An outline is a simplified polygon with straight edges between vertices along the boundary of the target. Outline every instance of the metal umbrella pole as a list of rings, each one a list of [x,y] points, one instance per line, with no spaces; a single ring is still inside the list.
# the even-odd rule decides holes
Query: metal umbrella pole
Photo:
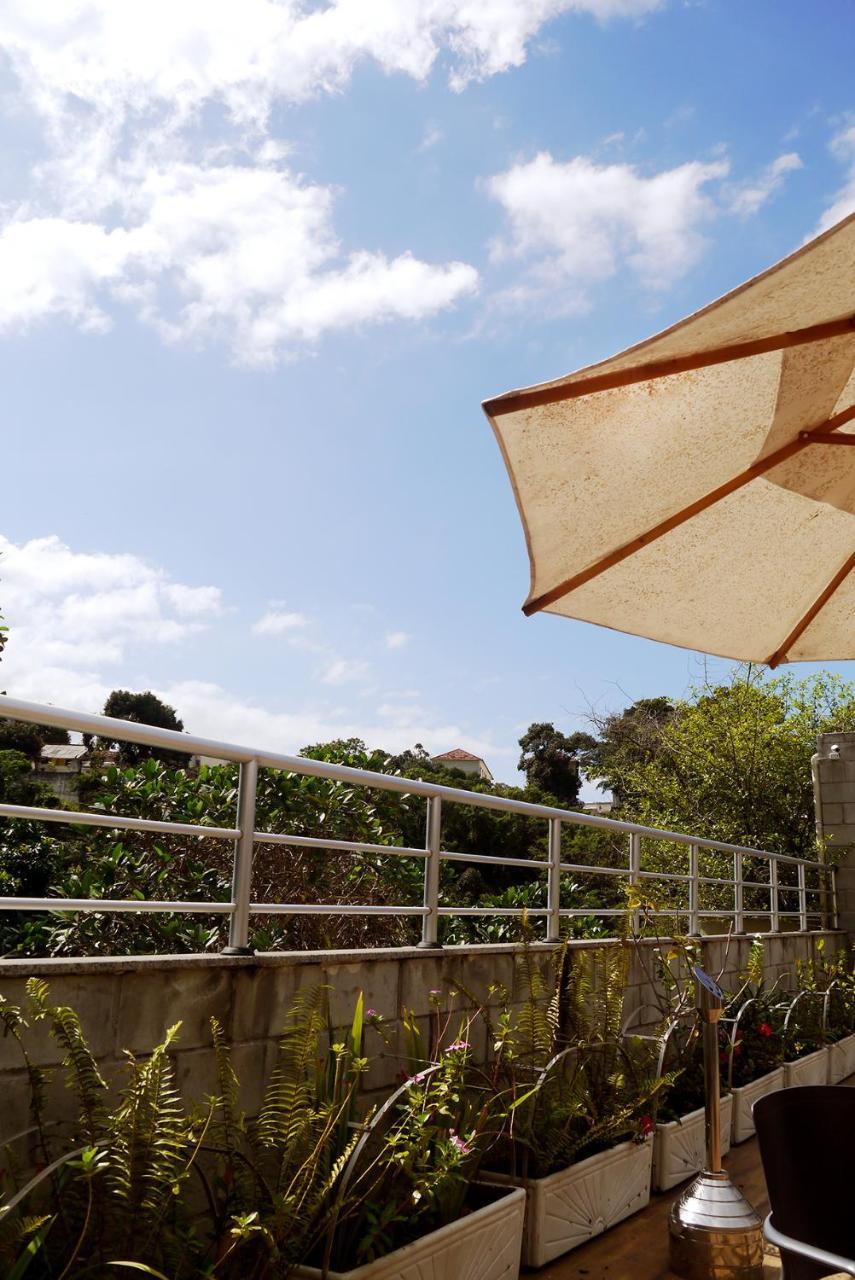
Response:
[[[706,1163],[705,1170],[695,1177],[674,1203],[669,1218],[670,1268],[684,1280],[763,1280],[763,1243],[761,1219],[721,1167],[720,1097],[719,1078],[718,1024],[723,1011],[723,994],[714,981],[699,968],[695,968],[698,993],[698,1010],[702,1024],[705,1094]]]

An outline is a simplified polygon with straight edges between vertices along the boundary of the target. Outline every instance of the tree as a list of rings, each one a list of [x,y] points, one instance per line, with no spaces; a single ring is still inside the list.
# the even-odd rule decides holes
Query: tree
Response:
[[[44,745],[51,744],[68,744],[70,740],[67,730],[32,724],[18,720],[0,719],[0,751],[13,751],[20,752],[32,760],[37,760]]]
[[[658,719],[653,734],[635,727],[620,751],[610,739],[600,749],[609,763],[609,783],[625,798],[623,815],[653,825],[771,851],[810,856],[815,853],[811,759],[819,732],[855,729],[855,687],[825,672],[800,680],[787,675],[772,679],[754,667],[743,667],[726,684],[698,686]],[[627,724],[628,711],[615,720]]]
[[[554,728],[553,723],[533,723],[519,741],[521,752],[518,767],[526,775],[528,787],[536,787],[546,792],[566,807],[577,806],[580,781],[579,762],[572,739]]]
[[[165,703],[150,691],[137,693],[122,689],[111,692],[104,705],[103,714],[109,717],[181,732],[185,728],[174,708]],[[104,749],[117,748],[120,764],[133,766],[148,758],[155,758],[174,765],[184,764],[187,758],[179,754],[103,736],[98,738],[98,746]]]
[[[674,703],[665,696],[638,700],[621,712],[592,718],[597,731],[597,737],[582,732],[572,735],[570,741],[578,755],[581,768],[587,778],[594,779],[611,792],[616,808],[631,803],[633,797],[626,793],[631,771],[654,761],[663,748],[662,739],[663,731],[674,719],[676,713]]]

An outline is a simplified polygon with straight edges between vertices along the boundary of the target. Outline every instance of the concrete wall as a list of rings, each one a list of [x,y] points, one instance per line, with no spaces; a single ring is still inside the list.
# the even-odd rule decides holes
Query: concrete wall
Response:
[[[855,733],[836,732],[818,735],[818,751],[812,760],[816,817],[817,838],[837,864],[837,902],[840,927],[851,935],[855,933]]]
[[[253,1111],[273,1064],[278,1034],[295,991],[321,983],[330,985],[333,1020],[340,1026],[349,1022],[358,992],[363,990],[366,1004],[387,1019],[390,1046],[370,1035],[371,1065],[365,1085],[378,1096],[396,1083],[403,1066],[399,1013],[404,1008],[415,1010],[428,1034],[432,991],[442,993],[444,1007],[448,1007],[447,992],[457,991],[452,1008],[471,1012],[479,1003],[490,1004],[489,986],[502,984],[522,999],[517,946],[493,945],[438,950],[388,949],[354,952],[260,954],[254,957],[162,956],[127,959],[0,961],[0,994],[13,1003],[23,1002],[25,980],[34,974],[50,982],[50,1003],[70,1005],[77,1011],[105,1077],[119,1082],[126,1049],[143,1056],[160,1040],[169,1024],[183,1022],[176,1057],[179,1082],[186,1097],[200,1098],[216,1089],[208,1019],[214,1014],[223,1025],[233,1045],[233,1060],[242,1085],[242,1106]],[[18,1049],[10,1037],[0,1038],[0,1140],[27,1126],[28,1089]],[[769,979],[792,976],[797,959],[808,960],[820,935],[767,934],[767,972]],[[746,964],[750,938],[703,940],[704,967],[732,988]],[[634,958],[626,995],[625,1016],[651,1005],[653,996],[643,962]],[[41,1023],[28,1038],[36,1064],[55,1068],[63,1055]],[[74,1102],[56,1072],[49,1087],[52,1105],[68,1113]],[[542,943],[532,950],[546,972],[553,949]],[[485,1031],[479,1022],[473,1028],[476,1047],[483,1047]],[[829,934],[829,947],[843,942],[842,935]],[[597,943],[573,943],[573,948],[596,948]]]

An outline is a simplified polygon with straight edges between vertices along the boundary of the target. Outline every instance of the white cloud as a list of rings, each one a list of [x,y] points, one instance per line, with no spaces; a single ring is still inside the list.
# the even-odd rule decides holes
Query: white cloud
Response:
[[[615,275],[622,266],[631,270],[646,289],[665,289],[687,272],[700,255],[706,243],[699,228],[715,211],[704,187],[728,174],[727,162],[690,162],[648,177],[626,163],[600,165],[582,155],[563,163],[544,151],[530,161],[519,163],[488,180],[488,191],[502,205],[509,223],[508,233],[493,245],[493,260],[519,259],[526,263],[526,275],[509,293],[519,302],[562,291],[565,307],[585,307],[590,286]]]
[[[298,612],[291,612],[275,609],[271,609],[252,625],[253,634],[264,636],[276,636],[291,633],[306,627],[308,623],[306,616]]]
[[[54,535],[17,545],[0,534],[0,590],[10,638],[2,660],[2,685],[16,696],[80,705],[81,696],[100,705],[109,687],[103,669],[118,667],[132,650],[177,644],[195,635],[223,613],[221,592],[213,586],[194,587],[171,580],[164,570],[153,567],[138,556],[126,554],[90,554],[75,552]]]
[[[0,227],[0,331],[14,332],[57,316],[89,332],[102,332],[112,325],[117,304],[125,304],[169,341],[224,342],[241,364],[268,365],[333,331],[394,320],[417,320],[435,315],[477,290],[477,271],[464,262],[427,263],[413,251],[396,254],[339,245],[332,224],[333,191],[284,166],[292,148],[268,133],[273,107],[344,90],[362,62],[424,82],[440,58],[454,90],[524,63],[530,42],[548,21],[571,11],[606,19],[639,17],[659,7],[661,0],[339,0],[307,6],[302,0],[131,0],[119,5],[110,0],[11,0],[0,10],[0,47],[19,86],[18,107],[28,105],[45,125],[49,156],[34,166],[34,187],[16,208],[8,201]],[[432,128],[423,145],[439,139]]]
[[[846,169],[846,176],[843,185],[837,192],[830,206],[824,211],[812,236],[826,230],[855,210],[855,124],[851,124],[836,134],[831,143],[832,152]]]
[[[410,712],[395,706],[379,706],[374,720],[344,708],[334,714],[324,707],[308,706],[296,711],[276,711],[239,696],[214,683],[184,680],[169,683],[155,690],[164,700],[178,709],[189,731],[197,735],[285,753],[296,753],[302,746],[349,737],[362,738],[368,745],[399,752],[420,742],[434,755],[464,742],[466,748],[488,760],[502,760],[506,776],[511,772],[518,749],[497,745],[488,735],[471,733],[466,727],[416,706]]]
[[[792,152],[782,154],[769,164],[755,180],[739,184],[730,192],[729,210],[737,215],[750,216],[757,212],[784,183],[786,175],[803,167],[802,161],[797,153]]]
[[[299,102],[321,93],[342,91],[359,64],[370,59],[385,71],[425,80],[442,52],[447,51],[449,84],[459,91],[471,80],[492,76],[525,62],[527,44],[545,23],[572,10],[602,19],[639,17],[660,7],[660,0],[458,0],[340,0],[308,6],[300,0],[198,0],[132,0],[119,6],[112,0],[9,0],[0,15],[0,42],[26,90],[41,111],[55,119],[68,105],[69,97],[114,120],[121,112],[140,114],[160,103],[186,118],[207,102],[218,101],[242,124],[263,124],[276,100]]]
[[[215,586],[193,586],[176,581],[165,571],[132,554],[81,553],[52,535],[18,545],[0,535],[0,603],[11,634],[0,664],[0,687],[13,697],[91,712],[99,712],[109,692],[115,687],[149,688],[178,710],[190,733],[291,753],[310,743],[351,736],[362,737],[371,745],[397,751],[420,741],[435,753],[461,743],[488,759],[506,759],[510,771],[514,751],[422,704],[416,690],[394,690],[378,695],[368,711],[355,688],[353,703],[327,704],[324,683],[343,687],[360,682],[369,670],[367,663],[337,657],[326,670],[330,680],[313,683],[306,675],[304,705],[279,712],[213,682],[195,679],[194,671],[201,631],[225,612],[220,591]],[[174,674],[154,675],[158,651]],[[267,616],[288,616],[274,603]],[[308,654],[305,662],[316,664],[317,655]]]
[[[224,338],[240,361],[249,364],[273,363],[284,348],[312,342],[328,331],[398,318],[414,320],[435,314],[477,289],[476,269],[459,261],[433,266],[405,252],[392,259],[380,253],[342,253],[332,225],[333,191],[276,168],[225,163],[206,167],[177,161],[148,169],[142,161],[117,169],[119,181],[111,188],[112,210],[121,214],[121,223],[109,229],[99,208],[88,221],[15,215],[0,232],[0,329],[15,331],[47,316],[61,315],[92,331],[110,327],[107,302],[126,302],[168,340]]]
[[[394,650],[402,648],[406,646],[411,638],[410,634],[401,630],[387,633],[385,639],[387,648]]]
[[[339,657],[330,662],[321,675],[321,679],[324,684],[336,686],[361,682],[365,679],[370,670],[370,666],[367,662]]]

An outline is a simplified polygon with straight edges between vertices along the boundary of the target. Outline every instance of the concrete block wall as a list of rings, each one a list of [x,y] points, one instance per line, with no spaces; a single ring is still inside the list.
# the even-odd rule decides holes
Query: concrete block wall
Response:
[[[855,933],[855,732],[833,732],[819,735],[817,752],[812,759],[817,839],[837,864],[837,906],[840,927],[851,935]]]
[[[467,1018],[481,1005],[496,1007],[490,987],[505,986],[518,1004],[524,997],[515,945],[489,945],[439,950],[387,949],[353,952],[259,954],[251,957],[165,956],[76,960],[0,961],[0,995],[12,1003],[23,1003],[26,978],[36,975],[49,981],[51,1003],[70,1005],[77,1011],[104,1076],[111,1084],[120,1084],[127,1050],[145,1056],[175,1021],[182,1024],[175,1055],[179,1085],[185,1097],[199,1099],[216,1090],[209,1017],[216,1016],[233,1045],[233,1060],[241,1085],[241,1106],[254,1112],[273,1065],[278,1036],[295,993],[322,982],[330,987],[332,1019],[337,1026],[348,1025],[358,992],[385,1020],[389,1044],[371,1031],[365,1048],[372,1058],[365,1087],[377,1100],[397,1083],[404,1066],[401,1010],[415,1010],[427,1039],[434,991],[440,993],[442,1007]],[[0,1037],[0,1141],[28,1126],[28,1086],[19,1051],[12,1037]],[[788,986],[798,959],[808,960],[819,936],[829,936],[829,948],[844,941],[842,935],[767,935],[766,951],[768,979],[783,977]],[[726,987],[735,987],[746,964],[750,938],[703,939],[703,964]],[[635,956],[626,989],[625,1016],[641,1011],[638,1026],[650,1024],[643,1011],[654,1003],[650,965]],[[27,1038],[36,1065],[58,1068],[63,1054],[42,1023]],[[49,1086],[51,1106],[73,1115],[73,1099],[56,1070]],[[554,949],[543,943],[532,948],[536,963],[548,974]],[[480,1020],[473,1023],[476,1049],[486,1047],[486,1032]],[[595,949],[600,943],[572,943],[575,949]]]

